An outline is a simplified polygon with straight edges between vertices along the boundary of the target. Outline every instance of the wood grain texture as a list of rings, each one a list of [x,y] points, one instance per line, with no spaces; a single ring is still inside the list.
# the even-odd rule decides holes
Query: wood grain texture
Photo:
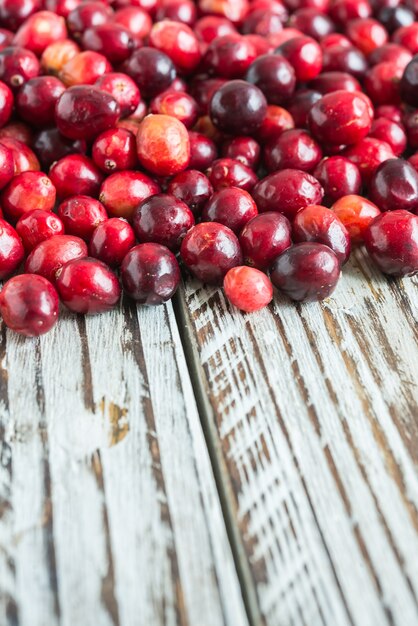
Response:
[[[269,626],[386,626],[416,626],[418,622],[418,472],[418,351],[417,336],[418,298],[416,278],[398,282],[387,280],[369,264],[361,250],[356,252],[334,295],[322,304],[295,305],[277,296],[272,306],[256,315],[246,315],[232,309],[218,289],[204,288],[192,280],[187,282],[178,306],[184,323],[185,341],[191,345],[202,394],[208,394],[206,425],[214,455],[224,470],[224,480],[233,495],[228,508],[237,525],[261,610],[261,621]]]
[[[195,626],[248,626],[216,488],[171,305],[150,310],[129,305],[103,317],[86,318],[65,316],[53,331],[39,340],[25,340],[2,328],[0,351],[0,592],[0,625],[5,626]]]

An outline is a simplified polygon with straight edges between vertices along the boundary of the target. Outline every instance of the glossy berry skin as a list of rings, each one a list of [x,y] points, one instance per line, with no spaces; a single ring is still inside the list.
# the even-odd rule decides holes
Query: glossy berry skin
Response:
[[[111,72],[112,67],[105,56],[94,51],[86,50],[70,58],[62,67],[58,75],[64,84],[69,87],[73,86],[92,85],[96,82],[99,77],[107,73]]]
[[[117,277],[102,261],[89,257],[68,261],[57,273],[56,285],[60,298],[64,305],[72,311],[77,313],[90,314],[102,313],[110,310],[115,307],[120,298],[121,290]]]
[[[49,44],[54,42],[65,39],[67,35],[66,23],[63,17],[57,15],[50,11],[39,11],[30,16],[20,27],[16,33],[14,39],[14,44],[25,48],[40,56]]]
[[[18,221],[16,225],[16,230],[22,241],[26,253],[29,254],[39,243],[56,235],[63,235],[65,231],[63,222],[59,217],[50,211],[46,211],[41,209],[36,209],[24,213]]]
[[[390,104],[400,104],[400,98],[399,82],[403,74],[403,68],[392,62],[382,62],[370,68],[366,75],[364,83],[367,94],[375,105]]]
[[[393,276],[412,276],[418,273],[418,217],[407,211],[400,209],[382,214],[372,221],[364,235],[364,241],[367,251],[380,270],[384,273]]]
[[[0,313],[6,325],[12,330],[28,337],[36,337],[49,331],[55,324],[58,318],[59,306],[58,295],[53,285],[43,277],[26,274],[21,274],[10,279],[4,286],[0,294]]]
[[[164,20],[153,25],[149,37],[149,44],[168,55],[180,72],[187,74],[195,69],[201,60],[201,55],[199,43],[196,36],[191,28],[185,24],[171,20]]]
[[[272,141],[265,146],[264,153],[264,162],[269,172],[272,172],[287,168],[301,170],[309,172],[313,170],[322,158],[322,153],[321,148],[307,131],[296,129],[283,132],[278,139]]]
[[[7,278],[19,267],[23,260],[24,256],[24,249],[21,240],[16,231],[10,224],[3,219],[0,218],[0,280]]]
[[[318,164],[313,173],[324,189],[324,204],[328,205],[333,203],[341,197],[346,195],[359,193],[362,185],[361,175],[357,166],[345,157],[339,156],[332,156],[325,158]]]
[[[252,169],[237,160],[225,158],[221,158],[214,161],[206,173],[215,191],[228,187],[238,187],[250,192],[259,179]]]
[[[320,204],[323,196],[323,190],[319,182],[311,175],[300,170],[292,169],[285,169],[271,174],[259,182],[254,188],[252,194],[255,201],[260,212],[271,211],[276,211],[285,215],[288,219],[292,220],[298,211],[310,204]]]
[[[34,152],[25,144],[21,141],[8,137],[1,137],[0,143],[8,148],[12,155],[14,170],[14,174],[17,175],[23,172],[30,171],[40,171],[40,164]]]
[[[16,91],[26,82],[32,78],[38,76],[40,72],[40,65],[36,56],[30,51],[24,48],[17,46],[10,46],[0,51],[0,79],[9,86],[12,90]]]
[[[64,199],[64,198],[75,195],[88,195],[94,197],[98,196],[101,184],[103,179],[103,175],[90,158],[80,154],[74,154],[64,157],[57,162],[53,164],[49,172],[49,176],[56,189],[58,198]]]
[[[344,151],[343,156],[347,157],[350,161],[356,164],[360,172],[362,179],[365,184],[369,183],[371,178],[379,165],[388,159],[394,158],[395,156],[392,149],[389,144],[382,140],[371,137],[367,137],[359,142],[348,148]]]
[[[41,242],[34,248],[28,257],[25,264],[25,272],[32,274],[37,274],[43,276],[53,283],[55,282],[58,272],[65,264],[74,259],[83,258],[87,256],[87,245],[83,240],[77,237],[69,235],[57,235]]]
[[[10,121],[0,129],[0,140],[6,139],[10,139],[19,141],[27,146],[32,145],[33,139],[33,134],[32,130],[29,125],[23,122],[17,121]]]
[[[214,39],[209,45],[203,60],[203,64],[208,73],[218,77],[230,79],[242,78],[251,64],[257,56],[257,52],[253,44],[245,38],[238,34],[229,34]]]
[[[129,223],[124,219],[120,218],[111,218],[100,223],[94,230],[89,243],[89,255],[102,261],[107,265],[114,268],[119,267],[127,253],[135,244],[135,235],[133,230]]]
[[[418,211],[418,174],[414,168],[409,162],[402,159],[388,159],[377,168],[370,182],[369,193],[369,198],[373,202],[383,211],[391,211],[397,209],[401,209],[416,212]]]
[[[197,14],[197,6],[190,0],[164,0],[157,9],[156,16],[156,21],[161,21],[164,19],[174,20],[192,26],[196,20]]]
[[[141,123],[137,135],[137,142],[138,158],[142,166],[150,172],[161,176],[168,176],[173,175],[185,169],[189,163],[190,157],[190,147],[189,136],[186,128],[178,119],[165,115],[158,114],[147,116]]]
[[[167,188],[167,193],[174,196],[186,204],[195,216],[200,215],[204,206],[213,193],[213,188],[207,176],[198,170],[189,169],[176,175],[170,182]]]
[[[121,217],[130,220],[133,216],[136,207],[147,198],[160,192],[160,188],[158,184],[144,173],[135,171],[126,170],[112,174],[104,181],[100,191],[99,200],[105,207],[109,215],[113,217]]]
[[[124,62],[139,45],[138,39],[126,28],[119,24],[113,23],[108,23],[90,28],[83,32],[81,41],[83,46],[86,50],[92,50],[104,55],[113,66]]]
[[[404,69],[411,60],[412,59],[412,55],[406,48],[395,43],[388,43],[383,46],[373,51],[368,59],[371,65],[376,65],[385,62],[395,63],[400,68]]]
[[[349,195],[339,198],[331,208],[346,228],[350,236],[352,243],[362,243],[365,232],[370,223],[381,213],[380,209],[370,201],[358,195]]]
[[[174,252],[178,252],[182,240],[189,229],[193,226],[195,222],[193,214],[189,208],[185,203],[173,196],[166,194],[157,194],[143,201],[136,209],[133,215],[132,224],[137,238],[140,243],[152,242],[153,243],[158,243],[165,246]]]
[[[67,17],[67,25],[69,30],[75,39],[79,39],[85,30],[91,27],[106,23],[112,18],[112,10],[104,3],[100,1],[90,1],[88,2],[84,2],[72,10]]]
[[[66,63],[80,53],[80,48],[75,42],[69,39],[64,39],[50,44],[44,51],[41,57],[41,65],[44,73],[58,75]]]
[[[295,72],[290,62],[285,58],[279,54],[267,54],[257,57],[250,66],[245,76],[245,80],[257,86],[263,93],[269,104],[273,104],[280,105],[289,101],[294,92],[296,84],[296,77]]]
[[[15,176],[12,180],[2,192],[1,197],[1,205],[5,213],[9,219],[15,222],[26,212],[33,210],[37,208],[47,211],[51,211],[54,207],[56,198],[56,190],[50,178],[42,172],[34,172],[28,171]]]
[[[296,243],[305,242],[315,242],[324,244],[331,248],[337,257],[341,265],[347,262],[351,251],[351,243],[349,234],[346,228],[333,211],[323,206],[317,205],[311,205],[298,212],[292,226],[293,238]]]
[[[0,81],[0,128],[6,125],[11,118],[13,107],[14,101],[13,94],[11,90],[5,83]]]
[[[152,26],[152,20],[149,14],[144,10],[136,6],[127,6],[117,10],[113,17],[113,21],[118,24],[120,24],[126,28],[139,39],[143,39],[148,36]]]
[[[366,55],[370,54],[374,50],[386,44],[388,38],[388,34],[385,28],[376,20],[372,18],[360,18],[352,20],[347,24],[346,31],[347,36],[353,43],[357,47]]]
[[[103,132],[95,140],[92,147],[92,158],[96,165],[104,172],[109,174],[115,171],[135,169],[138,161],[137,154],[136,136],[128,130],[121,128],[114,128]]]
[[[308,117],[309,126],[312,133],[319,141],[331,145],[347,145],[356,143],[367,135],[372,125],[372,114],[370,106],[364,95],[356,92],[336,91],[325,95],[313,105]]]
[[[267,107],[267,102],[261,90],[256,86],[248,83],[242,80],[233,80],[220,87],[214,94],[209,105],[209,112],[211,119],[215,126],[221,130],[234,135],[250,134],[257,130],[266,115]]]
[[[407,137],[404,129],[402,125],[384,117],[379,118],[374,120],[369,136],[382,140],[389,144],[393,152],[396,156],[400,156],[405,151],[407,144]]]
[[[368,62],[364,54],[357,48],[353,46],[348,47],[339,45],[337,45],[325,49],[323,53],[323,64],[322,71],[327,72],[332,71],[347,72],[359,80],[363,79],[368,69]]]
[[[237,236],[227,226],[214,222],[199,223],[189,231],[183,240],[180,252],[183,263],[194,276],[203,282],[211,284],[217,284],[221,283],[225,275],[231,268],[242,264],[242,254]]]
[[[193,127],[197,121],[199,112],[197,103],[189,94],[182,92],[177,92],[171,89],[160,94],[154,98],[150,104],[150,112],[154,114],[164,114],[174,117],[180,121],[189,129]]]
[[[293,300],[310,302],[323,300],[331,295],[337,284],[340,274],[340,264],[334,252],[327,246],[320,243],[304,242],[295,245],[288,249],[275,260],[271,269],[270,277],[275,286]]]
[[[417,107],[418,105],[418,55],[415,55],[405,69],[400,82],[400,94],[403,101],[412,106]]]
[[[190,155],[189,168],[203,171],[207,169],[218,156],[217,148],[213,140],[200,133],[192,131],[189,131]]]
[[[142,96],[146,98],[152,98],[169,88],[176,76],[176,71],[173,63],[170,57],[162,51],[149,47],[144,47],[135,51],[127,61],[121,66],[121,70],[130,76],[139,88]]]
[[[106,211],[103,205],[97,200],[88,196],[72,196],[61,203],[57,209],[57,213],[64,225],[66,234],[77,236],[88,242],[97,226],[108,219]]]
[[[205,206],[202,213],[202,222],[209,222],[211,221],[220,223],[226,226],[238,235],[246,223],[258,214],[257,206],[249,193],[239,188],[232,187],[219,190],[214,193]]]
[[[275,258],[291,246],[291,226],[289,221],[284,215],[274,212],[265,212],[251,219],[243,228],[239,236],[239,240],[244,258],[244,262],[248,265],[263,270],[267,270],[272,264]]]
[[[116,100],[119,105],[121,118],[127,117],[135,112],[140,102],[141,97],[139,89],[133,80],[126,74],[119,72],[109,72],[99,77],[96,81],[95,86],[111,95]]]
[[[64,92],[56,103],[55,116],[56,125],[63,135],[71,139],[82,139],[89,140],[93,139],[102,132],[114,126],[119,118],[120,108],[115,99],[109,94],[93,86],[72,86]]]
[[[302,89],[293,96],[292,101],[288,103],[288,111],[292,118],[294,126],[298,128],[308,128],[308,115],[313,105],[322,97],[321,93],[314,90],[306,89]]]
[[[156,243],[145,243],[133,247],[126,255],[121,266],[121,275],[124,291],[132,298],[142,304],[149,305],[159,305],[171,299],[178,287],[180,280],[180,269],[175,256],[168,248]]]
[[[198,104],[200,115],[207,115],[209,111],[209,106],[211,99],[216,91],[223,85],[227,83],[227,79],[215,78],[208,78],[205,73],[203,76],[198,76],[191,80],[189,84],[189,89],[190,93]]]
[[[310,87],[314,90],[319,92],[324,95],[333,91],[337,91],[341,90],[354,92],[357,91],[361,91],[361,87],[359,81],[353,76],[346,72],[330,71],[328,72],[323,72],[310,82]]]
[[[0,5],[0,21],[5,28],[15,31],[30,15],[41,8],[41,4],[40,0],[13,0],[10,2],[2,2]]]
[[[13,156],[11,150],[6,146],[0,143],[0,189],[2,189],[10,182],[14,175],[14,165]]]
[[[261,151],[259,143],[251,137],[239,136],[231,139],[224,143],[222,147],[222,156],[228,158],[234,159],[239,161],[251,169],[255,170],[259,164]]]
[[[223,286],[225,294],[230,302],[239,309],[245,312],[252,312],[260,310],[269,304],[273,297],[273,286],[266,274],[257,269],[245,266],[238,266],[229,270],[224,279]]]
[[[19,116],[24,120],[33,125],[42,127],[54,124],[55,106],[56,102],[65,90],[65,86],[58,78],[51,76],[41,76],[33,78],[23,85],[17,94],[16,105]]]
[[[315,78],[321,72],[322,66],[322,52],[318,43],[310,37],[301,36],[290,39],[279,46],[276,50],[277,53],[285,57],[290,63],[294,69],[297,81],[309,81]]]
[[[237,34],[237,31],[234,25],[227,19],[213,15],[212,15],[202,17],[195,23],[194,28],[195,33],[199,40],[208,44],[218,37],[231,34]]]
[[[73,140],[66,138],[59,133],[58,129],[54,128],[47,128],[39,131],[35,136],[33,140],[33,148],[42,165],[43,169],[47,170],[53,163],[68,155],[80,153],[83,154],[86,152],[86,143],[82,140]]]

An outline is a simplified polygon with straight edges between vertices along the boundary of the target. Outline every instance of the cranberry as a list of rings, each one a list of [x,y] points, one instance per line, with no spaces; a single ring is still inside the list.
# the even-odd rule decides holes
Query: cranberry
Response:
[[[17,175],[26,171],[40,171],[40,164],[34,152],[25,144],[19,140],[8,137],[3,137],[0,139],[0,143],[11,151],[14,167],[14,174]]]
[[[208,72],[217,76],[231,79],[243,77],[251,64],[257,56],[257,52],[253,44],[245,38],[237,34],[230,34],[218,37],[212,41],[209,45],[203,60],[203,63]]]
[[[363,53],[357,48],[353,46],[349,47],[337,45],[325,49],[323,53],[323,71],[340,71],[347,72],[356,78],[361,80],[367,71],[368,67],[367,61]]]
[[[17,109],[20,117],[24,120],[36,126],[46,126],[54,124],[55,103],[65,90],[65,86],[58,78],[51,76],[42,76],[33,78],[24,84],[18,93],[16,101]]]
[[[265,143],[280,136],[280,134],[286,130],[290,130],[294,128],[295,124],[292,115],[284,108],[274,105],[268,105],[266,115],[256,134],[261,143]]]
[[[65,200],[58,206],[57,213],[63,223],[67,234],[73,235],[81,238],[88,242],[97,226],[108,219],[106,211],[104,207],[99,201],[87,196],[73,196]]]
[[[223,131],[233,134],[245,134],[254,132],[261,124],[266,114],[267,108],[267,102],[261,90],[256,86],[248,83],[242,80],[235,80],[229,82],[218,89],[213,96],[210,105],[210,117],[216,127]]]
[[[393,33],[397,28],[408,26],[414,23],[414,14],[411,10],[404,6],[398,6],[394,7],[385,7],[381,9],[378,14],[378,19],[381,24],[385,26],[386,30],[390,33]]]
[[[384,117],[380,117],[373,122],[369,136],[382,140],[388,143],[396,156],[401,155],[405,150],[407,143],[406,133],[401,125]]]
[[[89,252],[92,257],[97,258],[111,267],[119,267],[125,256],[135,243],[135,236],[132,228],[127,221],[121,218],[111,218],[100,223],[95,229],[91,237],[89,247]]]
[[[82,44],[85,49],[94,51],[104,55],[110,63],[115,64],[123,63],[131,54],[133,50],[139,46],[139,41],[132,35],[128,29],[116,23],[106,23],[87,29],[82,36]]]
[[[331,204],[343,196],[351,194],[357,194],[361,191],[362,182],[360,173],[358,167],[348,159],[342,156],[332,156],[323,159],[317,166],[313,173],[324,189],[324,202],[326,205]]]
[[[13,330],[28,337],[33,337],[41,335],[49,331],[55,324],[58,318],[59,306],[58,294],[52,284],[43,277],[24,274],[11,278],[4,286],[0,294],[0,313],[6,325]]]
[[[43,167],[47,169],[55,162],[68,155],[78,153],[85,153],[86,147],[84,140],[71,140],[61,135],[57,128],[48,128],[40,131],[35,137],[33,143],[33,147]]]
[[[205,16],[201,18],[195,23],[194,28],[195,33],[199,40],[208,44],[216,38],[231,34],[237,34],[237,31],[233,24],[226,18],[211,15],[209,16]]]
[[[418,153],[415,153],[408,158],[408,162],[412,165],[417,172],[418,172]]]
[[[0,219],[0,278],[1,280],[9,276],[19,267],[23,260],[24,256],[24,249],[21,241],[16,231],[9,223],[2,219]]]
[[[393,62],[383,62],[371,67],[365,78],[365,86],[367,93],[375,105],[384,104],[398,104],[400,100],[399,82],[402,77],[403,69]]]
[[[311,88],[323,94],[326,94],[335,91],[343,90],[352,92],[361,91],[361,87],[356,78],[345,72],[337,72],[324,72],[318,75],[310,84]]]
[[[310,37],[302,36],[290,39],[279,46],[275,51],[287,59],[293,67],[298,81],[308,81],[313,79],[321,72],[322,66],[322,52],[318,43]]]
[[[67,18],[70,12],[76,8],[81,4],[83,0],[45,0],[44,5],[45,9],[63,17]]]
[[[360,49],[364,54],[368,55],[374,50],[386,44],[388,38],[388,34],[385,28],[376,20],[372,18],[358,18],[347,23],[346,34],[356,47]]]
[[[304,242],[290,247],[278,257],[271,268],[271,279],[274,285],[292,299],[296,301],[305,301],[309,302],[322,300],[330,296],[336,287],[340,274],[340,264],[334,252],[327,246],[320,243]]]
[[[280,137],[267,144],[264,150],[264,158],[267,169],[271,172],[286,168],[295,169],[306,171],[312,171],[319,162],[322,156],[321,150],[319,146],[309,133],[303,130],[297,129],[286,131],[280,135]]]
[[[332,249],[341,264],[346,263],[350,255],[351,245],[349,233],[343,224],[333,211],[325,207],[318,205],[311,205],[298,212],[293,223],[293,237],[296,242],[313,242],[322,243]]]
[[[241,136],[239,137],[235,137],[225,142],[222,148],[222,156],[240,161],[241,162],[252,169],[256,169],[259,163],[260,157],[260,146],[256,140],[250,137]]]
[[[1,50],[12,45],[14,36],[14,33],[4,28],[0,28],[0,50]]]
[[[248,10],[248,0],[199,0],[198,4],[200,11],[206,14],[212,14],[224,16],[234,23],[240,23],[246,17]]]
[[[15,121],[17,122],[9,122],[7,125],[0,129],[0,142],[4,139],[9,139],[16,140],[20,143],[24,143],[27,147],[32,145],[34,141],[34,136],[32,130],[29,125],[23,122]]]
[[[80,48],[75,42],[69,39],[52,42],[44,51],[41,57],[41,66],[45,73],[52,74],[59,74],[66,63],[80,53]]]
[[[246,312],[251,312],[259,310],[267,306],[273,297],[273,288],[270,280],[264,273],[257,269],[244,266],[238,266],[229,270],[224,279],[223,285],[226,296],[231,303],[238,308]]]
[[[144,97],[151,98],[168,89],[175,78],[176,74],[175,68],[173,63],[169,56],[163,52],[149,47],[144,47],[135,51],[131,56],[122,66],[122,70],[135,81]]]
[[[308,118],[310,128],[315,138],[322,142],[333,145],[353,144],[359,141],[367,135],[372,125],[372,117],[370,107],[362,93],[343,91],[336,91],[325,95],[313,105]]]
[[[127,294],[142,304],[151,305],[159,305],[169,300],[177,290],[180,280],[180,270],[175,256],[168,248],[156,243],[145,243],[133,247],[124,258],[121,268],[121,276],[124,289]]]
[[[380,215],[370,224],[365,233],[364,240],[368,253],[381,271],[386,274],[394,276],[411,276],[418,273],[418,217],[403,209],[399,209]]]
[[[204,206],[213,193],[213,188],[208,178],[202,172],[195,170],[187,170],[176,175],[170,182],[167,189],[167,193],[174,196],[186,204],[195,216],[200,214]]]
[[[162,114],[174,117],[180,121],[189,129],[195,125],[198,117],[198,106],[195,100],[188,94],[169,90],[160,94],[154,98],[150,105],[150,112],[154,114]]]
[[[408,26],[401,27],[395,31],[392,36],[392,41],[407,48],[412,54],[418,53],[418,23],[416,22]]]
[[[400,82],[400,94],[403,101],[412,106],[418,106],[418,56],[414,56],[405,69]]]
[[[282,214],[274,212],[266,212],[252,218],[244,227],[241,232],[239,239],[244,258],[245,264],[264,270],[271,266],[275,258],[281,254],[286,249],[291,246],[291,228],[289,220]]]
[[[415,149],[418,148],[418,110],[414,110],[406,112],[402,119],[406,131],[408,142],[408,146]]]
[[[133,35],[140,39],[144,39],[148,36],[152,26],[152,20],[149,14],[142,9],[136,6],[127,6],[116,11],[114,15],[113,20],[115,23],[120,24],[130,31]]]
[[[103,176],[92,160],[85,156],[80,154],[72,154],[62,158],[51,167],[49,175],[56,189],[58,197],[62,199],[75,195],[89,195],[95,197],[98,195]]]
[[[200,115],[207,115],[209,111],[209,104],[215,92],[223,85],[227,83],[226,79],[214,78],[209,78],[205,75],[196,77],[190,82],[189,87],[190,93],[198,104]]]
[[[190,26],[192,26],[196,20],[197,14],[197,9],[194,3],[190,0],[162,0],[162,3],[158,6],[156,14],[156,21],[160,21],[166,19],[182,22]]]
[[[295,71],[289,61],[279,54],[267,54],[258,57],[250,66],[245,76],[247,81],[257,86],[263,93],[269,103],[279,105],[287,102],[293,94],[295,89],[296,81]]]
[[[160,188],[158,184],[146,175],[140,172],[130,171],[115,172],[104,181],[100,191],[99,199],[105,207],[108,213],[113,217],[122,217],[127,219],[131,219],[135,210],[139,203],[153,195],[160,192]]]
[[[116,72],[110,72],[99,77],[95,82],[95,86],[108,93],[119,103],[121,118],[133,114],[140,103],[140,92],[134,81],[130,77],[125,74]]]
[[[57,15],[50,11],[40,11],[30,16],[20,27],[14,38],[14,44],[29,50],[39,57],[47,47],[51,43],[67,38],[67,32],[66,23],[63,17]]]
[[[0,143],[0,189],[2,189],[10,182],[14,175],[14,164],[13,157],[12,153],[10,149],[4,145]]]
[[[80,38],[82,34],[86,29],[109,22],[112,16],[112,10],[104,3],[98,0],[99,1],[92,1],[84,2],[72,10],[67,17],[67,26],[73,37]]]
[[[62,67],[59,73],[59,78],[64,82],[66,86],[89,85],[93,85],[99,77],[111,71],[111,66],[105,56],[94,51],[87,50],[79,53],[75,56],[69,59]]]
[[[175,118],[165,115],[157,114],[148,116],[142,121],[138,130],[137,137],[138,158],[143,167],[152,173],[165,176],[175,174],[185,169],[189,163],[190,157],[190,144],[187,130],[183,124]]]
[[[149,37],[149,44],[168,55],[180,72],[188,73],[194,70],[201,60],[201,54],[198,40],[190,27],[183,23],[170,20],[164,20],[153,25]]]
[[[242,255],[238,239],[231,229],[221,224],[214,222],[205,222],[195,226],[188,232],[183,240],[180,251],[182,260],[185,265],[192,273],[196,277],[204,283],[220,283],[231,268],[242,264]]]
[[[55,282],[58,271],[68,262],[74,259],[87,257],[87,247],[84,241],[80,238],[68,235],[57,235],[41,242],[34,248],[28,257],[25,264],[25,272],[32,274],[38,274],[45,277],[52,282]]]
[[[308,124],[308,115],[312,107],[323,96],[318,91],[303,89],[295,94],[288,106],[288,110],[292,117],[295,126],[299,128],[307,128]]]
[[[189,166],[191,169],[206,170],[217,157],[217,149],[213,140],[199,133],[195,132],[189,131],[190,153],[190,159]]]
[[[36,209],[24,213],[17,222],[16,230],[22,241],[27,255],[42,241],[54,236],[64,234],[64,225],[61,219],[56,215],[50,211],[46,211],[41,209]]]
[[[34,53],[24,48],[17,46],[10,46],[0,51],[0,79],[8,85],[11,89],[15,90],[19,89],[22,85],[30,79],[39,75],[40,71],[40,65],[38,60]]]
[[[312,204],[320,204],[323,196],[323,190],[319,182],[312,176],[306,172],[295,169],[285,169],[271,174],[257,183],[253,190],[252,194],[260,212],[271,211],[276,211],[282,213],[292,221],[297,212],[306,206]]]
[[[418,209],[418,174],[412,165],[407,161],[400,159],[389,159],[380,165],[375,172],[370,183],[369,194],[370,200],[376,204],[383,211],[389,211],[397,209],[408,210],[415,213]]]
[[[17,221],[23,214],[37,208],[47,211],[51,211],[54,207],[56,198],[56,190],[50,179],[42,172],[36,172],[28,171],[15,176],[12,180],[2,192],[1,197],[1,204],[4,211],[8,218],[13,221]]]
[[[114,128],[104,132],[97,137],[92,148],[92,156],[95,163],[100,169],[106,173],[110,173],[114,171],[130,169],[134,169],[137,163],[136,136],[131,132],[122,128]]]
[[[289,20],[289,26],[293,27],[300,30],[305,34],[319,41],[324,37],[334,32],[336,28],[332,20],[322,12],[314,8],[302,8],[293,13]]]
[[[332,209],[336,215],[345,226],[353,243],[359,243],[363,241],[364,234],[368,226],[380,212],[378,207],[368,200],[358,195],[348,195],[340,198],[332,207]]]
[[[258,178],[253,170],[237,160],[226,158],[222,158],[214,161],[211,166],[207,171],[207,175],[213,187],[216,191],[226,187],[237,187],[250,192],[258,180]]]
[[[66,90],[57,101],[55,113],[56,124],[60,132],[65,136],[71,139],[84,139],[89,140],[93,139],[100,133],[109,128],[113,127],[118,119],[120,112],[119,105],[111,95],[93,86],[74,86]]]
[[[341,26],[345,26],[348,21],[358,18],[366,18],[370,16],[372,12],[371,6],[368,0],[334,0],[331,3],[329,13],[330,17]]]
[[[41,0],[13,0],[9,1],[3,0],[0,4],[0,22],[4,27],[14,31],[31,15],[40,9],[42,5]]]
[[[56,286],[62,301],[70,310],[79,313],[90,314],[106,312],[114,308],[120,299],[121,289],[118,280],[112,271],[101,261],[89,257],[71,260],[57,272]]]
[[[352,162],[357,165],[361,174],[363,182],[367,184],[378,166],[383,162],[395,156],[389,144],[384,141],[371,137],[367,137],[345,150],[344,155]]]
[[[405,68],[412,58],[412,55],[406,48],[395,43],[388,43],[374,50],[369,56],[369,61],[371,65],[376,65],[385,62],[394,63],[403,69]]]
[[[258,214],[257,206],[249,193],[241,189],[232,187],[219,190],[213,194],[204,208],[202,215],[202,221],[207,222],[212,221],[220,223],[228,227],[237,234],[240,232],[247,222]]]
[[[283,23],[286,22],[288,16],[284,5],[282,8],[283,11],[281,15],[272,10],[258,9],[253,10],[249,13],[242,26],[242,32],[245,34],[254,34],[263,37],[281,32],[283,29]]]
[[[320,42],[320,45],[323,51],[330,47],[337,46],[346,47],[351,48],[352,46],[351,42],[348,38],[343,35],[339,33],[333,33],[329,34],[322,38]]]

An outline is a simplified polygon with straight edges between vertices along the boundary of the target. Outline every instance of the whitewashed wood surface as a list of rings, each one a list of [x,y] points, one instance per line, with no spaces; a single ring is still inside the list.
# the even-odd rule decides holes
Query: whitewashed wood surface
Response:
[[[173,306],[145,309],[125,302],[119,310],[105,316],[83,318],[66,315],[53,332],[38,340],[25,340],[2,328],[0,358],[0,626],[360,626],[418,626],[418,343],[417,280],[387,281],[357,252],[334,296],[322,304],[295,305],[277,297],[274,305],[258,314],[247,315],[231,309],[218,289],[203,288],[190,279]]]

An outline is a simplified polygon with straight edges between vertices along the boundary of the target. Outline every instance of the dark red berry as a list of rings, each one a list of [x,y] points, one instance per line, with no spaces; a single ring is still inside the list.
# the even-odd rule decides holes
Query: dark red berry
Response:
[[[272,172],[286,168],[297,169],[310,172],[314,169],[319,162],[322,156],[321,148],[307,131],[296,129],[283,132],[277,139],[273,140],[266,145],[264,151],[264,158],[265,164],[269,172]]]
[[[54,124],[55,106],[56,102],[65,90],[65,86],[58,78],[51,76],[41,76],[33,78],[24,84],[18,93],[16,101],[17,110],[21,118],[33,125],[42,127]]]
[[[0,79],[4,82],[13,90],[18,90],[26,81],[39,75],[40,71],[40,65],[38,60],[34,53],[24,48],[17,46],[10,46],[0,51]]]
[[[112,65],[116,65],[125,61],[139,45],[139,41],[128,29],[121,25],[116,23],[106,23],[86,29],[81,38],[82,45],[85,49],[94,51],[104,55]]]
[[[120,115],[122,118],[130,115],[134,113],[141,101],[141,95],[139,89],[131,77],[126,74],[119,72],[109,72],[99,77],[95,82],[95,86],[111,95],[117,102],[120,108]]]
[[[163,52],[147,46],[135,51],[127,61],[122,65],[122,71],[132,78],[139,88],[142,96],[146,98],[151,98],[168,89],[176,76],[176,71],[172,60]]]
[[[263,93],[269,103],[280,105],[289,101],[294,92],[296,84],[296,78],[294,70],[290,62],[285,58],[278,54],[267,54],[258,57],[250,66],[245,76],[247,81],[257,86]]]
[[[267,212],[256,216],[245,225],[239,237],[239,240],[244,258],[244,262],[248,265],[264,270],[270,267],[276,257],[291,245],[291,228],[289,220],[282,214],[274,212]]]
[[[132,221],[134,230],[138,240],[141,243],[151,242],[160,244],[165,246],[174,252],[178,252],[182,240],[189,229],[193,226],[195,222],[193,214],[189,208],[185,203],[173,196],[166,194],[157,194],[143,201],[134,212]]]
[[[418,174],[414,168],[409,162],[402,159],[388,159],[377,168],[370,182],[369,193],[369,198],[373,202],[383,211],[391,211],[397,209],[407,210],[413,212],[417,212],[418,208]]]
[[[342,156],[333,156],[325,158],[318,164],[313,173],[324,189],[324,202],[326,205],[331,204],[341,197],[350,194],[357,194],[361,191],[362,182],[360,173],[358,167],[347,158]]]
[[[64,234],[64,225],[61,219],[56,215],[50,211],[46,211],[41,209],[35,209],[25,213],[21,216],[16,225],[16,230],[21,239],[27,255],[41,242],[54,236]]]
[[[253,199],[249,193],[242,189],[232,187],[219,190],[214,193],[205,206],[202,213],[202,219],[205,223],[211,221],[220,223],[226,226],[238,235],[248,221],[255,217],[258,213],[257,207]]]
[[[56,189],[57,196],[62,199],[75,195],[87,195],[97,197],[99,193],[103,175],[90,158],[80,154],[74,154],[64,157],[52,165],[49,175]]]
[[[28,257],[25,264],[25,272],[32,274],[39,274],[54,283],[59,269],[63,267],[66,263],[74,259],[87,257],[87,244],[80,238],[68,235],[58,235],[47,239],[38,244],[32,251]]]
[[[349,233],[343,224],[333,211],[325,207],[318,205],[311,205],[298,212],[292,226],[293,236],[294,242],[315,242],[324,244],[331,248],[336,255],[341,264],[346,263],[350,255],[351,249],[351,245]]]
[[[170,182],[167,188],[167,193],[172,195],[185,203],[193,213],[196,216],[201,214],[202,209],[213,193],[213,188],[207,176],[198,170],[189,169],[176,175]]]
[[[12,180],[3,190],[1,196],[1,204],[4,211],[8,218],[15,222],[25,213],[33,210],[37,208],[47,211],[51,211],[54,207],[56,198],[56,189],[49,177],[42,172],[36,172],[28,171],[15,176]]]
[[[63,201],[59,206],[57,210],[58,215],[64,223],[65,231],[67,234],[76,236],[81,238],[88,242],[97,226],[108,219],[106,211],[103,205],[97,200],[88,196],[73,196]]]
[[[24,249],[21,240],[16,231],[10,224],[3,219],[0,219],[0,280],[7,278],[19,267],[23,260],[24,256]]]
[[[128,130],[121,128],[115,128],[102,132],[95,140],[92,147],[92,158],[96,165],[105,173],[111,173],[117,171],[134,169],[138,163],[136,138],[134,134]]]
[[[256,86],[248,83],[242,80],[235,80],[227,83],[218,89],[214,94],[211,100],[209,110],[211,119],[217,128],[234,135],[251,134],[260,126],[267,112],[267,102],[261,90]]]
[[[259,179],[252,169],[246,166],[238,160],[223,158],[215,160],[207,171],[207,175],[215,191],[227,187],[238,187],[250,192]]]
[[[97,226],[92,235],[89,246],[89,252],[92,257],[97,258],[111,267],[118,267],[122,263],[123,259],[131,248],[135,245],[135,237],[133,229],[125,219],[119,218],[110,218]]]
[[[217,158],[218,154],[216,146],[213,140],[199,133],[193,131],[189,131],[190,153],[190,157],[189,168],[203,171],[209,168],[213,161]]]

